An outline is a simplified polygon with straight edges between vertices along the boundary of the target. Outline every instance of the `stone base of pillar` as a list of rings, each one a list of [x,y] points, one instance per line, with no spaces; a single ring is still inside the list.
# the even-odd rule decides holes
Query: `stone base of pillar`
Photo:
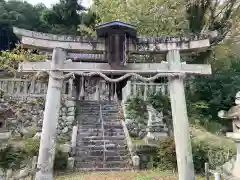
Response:
[[[44,172],[38,171],[36,174],[36,179],[34,180],[53,180],[53,173],[51,172]]]
[[[136,155],[132,157],[133,165],[134,170],[138,170],[140,166],[140,157]]]
[[[74,167],[75,158],[71,157],[68,158],[67,169],[72,170]]]
[[[233,133],[229,133],[225,134],[228,135],[226,136],[234,140],[236,144],[237,148],[237,152],[236,161],[234,164],[234,166],[232,172],[232,176],[238,178],[240,178],[240,132],[235,132]]]
[[[165,132],[147,132],[149,133],[145,136],[144,140],[146,144],[154,144],[158,145],[159,143],[159,141],[165,140],[168,136],[169,135]]]

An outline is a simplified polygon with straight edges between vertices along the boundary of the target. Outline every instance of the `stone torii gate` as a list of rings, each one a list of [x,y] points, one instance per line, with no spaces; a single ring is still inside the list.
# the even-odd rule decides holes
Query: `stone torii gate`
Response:
[[[163,76],[169,77],[169,85],[176,149],[179,178],[181,180],[191,180],[195,179],[190,138],[189,127],[183,81],[185,74],[197,74],[202,75],[207,74],[211,74],[211,66],[199,64],[186,64],[181,62],[181,55],[191,54],[193,52],[205,51],[210,45],[208,36],[176,37],[137,37],[136,29],[134,26],[118,21],[113,21],[97,27],[97,37],[86,38],[71,36],[55,35],[30,31],[22,29],[14,28],[14,33],[19,36],[24,47],[29,48],[37,48],[49,52],[53,51],[51,62],[27,62],[19,64],[19,71],[24,72],[31,72],[48,71],[50,75],[46,100],[41,141],[40,146],[38,162],[38,166],[39,170],[36,175],[36,180],[53,180],[52,171],[54,156],[56,132],[61,94],[60,90],[63,82],[64,73],[73,73],[83,75],[98,75],[107,80],[117,81],[106,76],[114,74],[123,76],[118,80],[134,76],[147,81],[151,81]],[[143,63],[136,63],[130,58],[133,56],[141,57],[143,55],[149,55],[149,58]],[[156,54],[161,54],[164,60],[160,63],[153,63],[150,58]],[[67,57],[72,57],[74,53],[78,53],[81,62],[66,61]],[[150,78],[143,77],[146,75],[154,76]],[[81,54],[90,54],[90,56],[81,56]],[[97,54],[104,58],[95,58]]]

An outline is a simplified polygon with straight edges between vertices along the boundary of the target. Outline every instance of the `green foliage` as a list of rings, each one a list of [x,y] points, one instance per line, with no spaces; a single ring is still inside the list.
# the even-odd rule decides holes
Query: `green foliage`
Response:
[[[43,20],[49,25],[52,32],[60,34],[64,34],[64,33],[68,32],[68,34],[77,34],[77,27],[80,23],[81,21],[78,11],[82,11],[84,8],[80,5],[79,5],[77,0],[60,0],[60,2],[54,5],[53,5],[52,9],[47,9],[43,12],[42,17]]]
[[[163,120],[166,124],[169,129],[170,133],[174,132],[173,131],[172,118],[171,109],[171,105],[170,98],[168,96],[164,95],[160,92],[156,93],[158,94],[152,94],[148,99],[148,103],[149,103],[158,111],[163,113]]]
[[[66,170],[67,167],[68,153],[66,153],[62,152],[59,148],[57,148],[55,154],[54,169],[54,170],[58,170],[63,171],[61,170]]]
[[[235,97],[236,93],[240,90],[240,63],[240,59],[236,57],[231,56],[224,59],[230,62],[228,68],[222,67],[215,69],[212,76],[203,77],[196,77],[192,83],[193,87],[192,91],[188,95],[188,106],[190,114],[195,114],[195,117],[199,117],[203,116],[210,121],[214,121],[220,124],[227,125],[228,122],[223,120],[219,119],[217,115],[218,111],[223,110],[227,110],[234,105]],[[204,106],[199,106],[199,103],[204,104]]]
[[[148,119],[147,110],[146,106],[147,106],[146,102],[141,98],[137,97],[131,97],[131,98],[127,100],[126,105],[127,103],[126,111],[127,109],[127,116],[131,119],[135,119],[141,117],[141,118],[145,123],[147,122],[143,119]]]
[[[29,163],[29,160],[34,156],[38,156],[40,143],[38,140],[35,140],[30,138],[24,140],[23,146],[19,147],[13,147],[12,145],[8,145],[7,147],[0,150],[0,167],[4,170],[6,170],[10,168],[15,169],[19,169],[22,165],[24,166],[26,162]],[[59,170],[66,170],[67,165],[68,153],[65,153],[60,150],[58,146],[56,149],[54,165],[54,170],[58,171]]]
[[[215,133],[221,133],[226,131],[226,127],[225,127],[215,119],[212,118],[211,114],[208,113],[209,109],[209,103],[208,103],[204,101],[198,101],[196,102],[188,101],[187,106],[189,118],[190,123],[196,127],[204,128],[210,132]]]
[[[23,157],[21,155],[21,149],[13,147],[12,145],[7,145],[6,148],[1,148],[0,153],[0,168],[4,170],[10,169],[19,169],[21,164],[21,162],[23,159]]]
[[[140,169],[152,169],[154,165],[153,162],[156,161],[157,151],[158,150],[157,146],[154,146],[141,143],[142,144],[136,144],[135,149],[136,154],[140,157]]]
[[[205,141],[199,141],[197,142],[193,142],[193,154],[195,169],[199,172],[203,172],[204,168],[204,162],[208,162],[210,167],[210,169],[216,169],[216,167],[222,165],[233,157],[234,154],[236,153],[235,150],[229,149],[227,149],[227,147],[223,145],[221,146],[216,146]]]
[[[32,156],[37,156],[38,154],[39,149],[40,145],[40,144],[39,140],[37,140],[29,138],[30,139],[26,139],[24,143],[23,150],[22,148],[23,157],[24,155],[26,159],[29,158],[34,157]]]
[[[234,154],[236,153],[235,150],[225,148],[226,145],[219,146],[209,143],[206,141],[193,140],[195,141],[192,141],[192,149],[194,165],[195,171],[199,173],[204,172],[204,162],[208,162],[211,169],[215,169],[218,166],[222,165],[230,159],[231,159]],[[158,151],[157,158],[155,159],[155,163],[160,169],[164,170],[177,169],[176,153],[174,140],[171,136],[165,140],[161,142]]]
[[[174,139],[171,137],[168,138],[160,143],[159,146],[157,156],[155,160],[155,162],[160,169],[162,170],[166,170],[175,169],[177,168],[176,153]]]
[[[31,30],[41,30],[43,29],[40,17],[41,11],[46,8],[43,4],[39,4],[35,6],[25,1],[19,1],[12,0],[8,1],[0,1],[0,24],[7,24],[12,25]]]
[[[130,122],[127,122],[127,125],[129,133],[131,137],[140,138],[140,139],[144,137],[146,134],[146,130],[148,118],[148,113],[146,107],[147,104],[142,99],[137,97],[134,97],[129,99],[128,98],[126,110],[127,118],[131,120]]]
[[[187,4],[186,9],[187,17],[189,24],[189,30],[192,32],[196,33],[200,33],[207,26],[209,30],[216,30],[218,33],[218,37],[211,41],[211,45],[215,45],[222,41],[231,29],[233,20],[236,15],[236,13],[238,10],[240,5],[238,1],[239,0],[226,1],[222,2],[218,0],[213,0],[195,1],[187,0]]]
[[[12,0],[8,1],[2,0],[0,3],[0,50],[12,49],[18,41],[17,37],[13,34],[12,29],[12,25],[17,27],[42,32],[54,33],[61,34],[72,34],[74,35],[79,34],[78,30],[83,30],[78,28],[79,24],[85,25],[86,29],[95,25],[95,20],[96,18],[95,13],[85,13],[81,12],[85,9],[83,6],[79,5],[77,0],[62,0],[51,8],[47,8],[44,4],[38,4],[34,6],[26,1],[18,1]]]
[[[25,50],[21,45],[18,45],[14,50],[10,51],[0,51],[0,68],[2,68],[6,69],[9,73],[14,74],[18,68],[18,64],[22,62],[29,61],[37,61],[44,60],[46,56],[34,54],[29,50]]]
[[[137,26],[138,33],[142,35],[154,35],[159,36],[165,34],[165,35],[170,34],[180,34],[183,30],[187,28],[187,21],[185,17],[185,10],[184,5],[181,1],[167,0],[135,0],[127,1],[117,0],[113,1],[109,0],[95,0],[92,9],[100,19],[99,18],[99,23],[102,23],[114,20],[121,20],[133,24]]]

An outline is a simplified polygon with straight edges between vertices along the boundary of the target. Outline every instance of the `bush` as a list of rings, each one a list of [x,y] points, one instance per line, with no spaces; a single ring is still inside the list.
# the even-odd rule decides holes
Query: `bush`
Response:
[[[22,150],[23,156],[24,154],[24,159],[28,159],[34,156],[38,156],[40,144],[39,140],[29,139],[28,138],[25,142],[24,147]],[[55,153],[54,170],[62,170],[66,169],[67,165],[68,154],[61,151],[57,145]]]
[[[176,153],[174,139],[172,137],[168,137],[168,138],[162,141],[161,142],[158,149],[157,154],[157,158],[155,159],[155,163],[158,165],[156,166],[162,170],[165,170],[176,169],[177,167]]]
[[[146,145],[137,145],[134,150],[136,153],[140,158],[140,169],[152,169],[154,165],[155,166],[154,162],[155,162],[154,158],[156,157],[157,153],[157,148],[156,146]],[[151,164],[151,168],[150,166]]]
[[[142,139],[146,134],[147,123],[148,119],[148,115],[146,102],[142,99],[137,97],[133,97],[135,98],[128,99],[127,104],[126,110],[127,118],[128,118],[132,121],[126,121],[126,123],[130,136],[136,138]]]
[[[24,143],[24,145],[22,151],[22,152],[25,157],[26,158],[27,158],[35,156],[39,155],[38,154],[40,145],[40,141],[39,140],[31,139],[27,139]]]
[[[68,157],[68,153],[66,153],[62,152],[59,148],[57,148],[55,154],[54,169],[55,170],[57,171],[62,170],[66,170],[67,166]]]
[[[192,150],[194,165],[195,171],[198,173],[204,172],[204,162],[208,162],[211,169],[216,169],[216,167],[222,165],[230,159],[232,158],[236,151],[232,150],[228,150],[222,147],[216,146],[213,145],[204,141],[193,141],[192,144]],[[155,157],[155,162],[160,169],[164,170],[177,169],[176,153],[174,140],[171,136],[169,138],[161,142],[158,151],[156,159]]]
[[[196,169],[200,172],[202,172],[204,169],[204,163],[208,161],[210,169],[216,169],[217,167],[222,165],[233,157],[236,152],[232,149],[226,149],[227,146],[218,146],[208,143],[204,141],[198,141],[197,143],[193,143],[193,152],[195,164],[195,169]]]
[[[1,148],[0,153],[0,168],[4,170],[10,169],[19,169],[21,165],[23,158],[21,155],[21,149],[13,147],[14,146],[8,145],[4,148]]]
[[[0,168],[4,169],[5,170],[10,168],[14,169],[18,169],[25,163],[29,163],[29,160],[31,160],[33,156],[38,156],[40,143],[39,140],[30,139],[26,139],[23,146],[20,148],[16,148],[10,145],[9,145],[5,148],[0,150]],[[67,165],[68,153],[64,153],[57,147],[56,149],[54,165],[54,170],[59,171],[57,170],[62,170],[66,169]]]

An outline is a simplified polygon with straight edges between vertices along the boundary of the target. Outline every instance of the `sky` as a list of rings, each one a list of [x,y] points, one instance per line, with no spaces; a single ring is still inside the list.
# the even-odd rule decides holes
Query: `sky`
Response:
[[[51,7],[52,4],[54,4],[60,0],[24,0],[34,5],[39,3],[43,3],[44,4],[48,7]],[[80,0],[82,1],[82,5],[86,7],[89,7],[91,4],[92,0]]]

